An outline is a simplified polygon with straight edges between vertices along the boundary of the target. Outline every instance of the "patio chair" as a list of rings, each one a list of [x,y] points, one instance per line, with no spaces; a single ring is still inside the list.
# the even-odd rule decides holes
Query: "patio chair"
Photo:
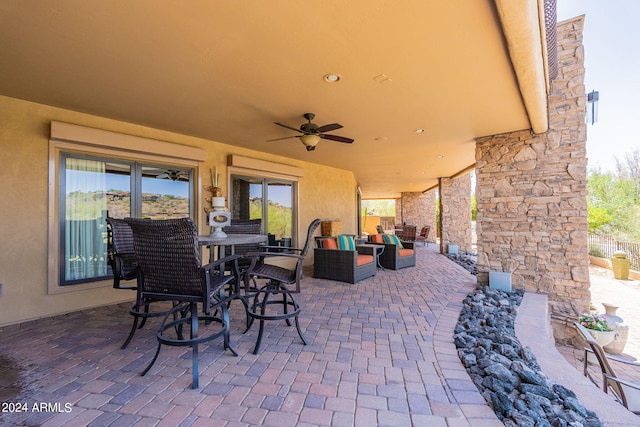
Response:
[[[375,255],[370,252],[371,248],[357,247],[352,237],[346,236],[341,236],[339,237],[328,237],[318,240],[319,247],[314,249],[314,277],[333,280],[350,283],[354,284],[361,280],[375,275],[377,271],[375,259]],[[345,241],[347,244],[340,245],[341,241]]]
[[[384,245],[385,247],[378,259],[383,268],[395,270],[408,267],[415,266],[416,262],[416,259],[413,242],[401,242],[397,236],[384,234],[368,235],[369,243]]]
[[[430,231],[430,226],[423,226],[420,233],[416,238],[416,242],[422,241],[423,242],[423,246],[427,246],[427,248],[429,243],[428,240],[427,241]]]
[[[309,226],[306,241],[302,249],[294,248],[287,248],[291,251],[286,253],[278,252],[268,252],[269,247],[264,247],[262,252],[251,254],[251,262],[244,277],[245,291],[245,298],[254,300],[248,304],[247,315],[251,318],[249,328],[255,319],[259,320],[259,330],[253,354],[258,354],[262,339],[264,328],[264,322],[270,320],[285,320],[290,325],[290,319],[294,318],[297,331],[305,346],[307,343],[300,328],[298,316],[302,308],[295,299],[293,294],[300,292],[300,283],[303,277],[302,272],[303,262],[308,252],[314,231],[321,224],[321,219],[315,219]],[[288,268],[264,262],[273,256],[295,261],[294,268]],[[267,283],[261,287],[257,288],[250,286],[252,279],[266,279]],[[275,310],[266,310],[276,304]],[[276,310],[281,305],[282,311]]]
[[[402,237],[399,239],[403,242],[415,242],[416,238],[416,234],[417,228],[415,225],[403,225]]]
[[[127,221],[133,230],[134,246],[139,265],[138,280],[139,293],[144,304],[150,301],[170,301],[178,303],[166,313],[157,334],[158,346],[154,357],[141,374],[145,375],[157,360],[162,345],[177,346],[190,346],[192,350],[192,388],[198,388],[198,357],[199,345],[221,336],[224,340],[224,348],[237,355],[229,343],[229,317],[226,304],[238,295],[240,275],[237,265],[238,255],[230,255],[201,267],[197,228],[190,218],[162,220],[149,220],[128,218]],[[224,274],[227,263],[232,263],[232,274]],[[206,327],[205,335],[200,336],[199,328],[201,323]],[[186,326],[189,330],[189,338],[183,336],[182,329]],[[202,314],[198,310],[198,304],[202,304]],[[173,329],[177,330],[175,334],[169,332]],[[215,328],[210,324],[220,324]]]
[[[125,286],[120,284],[120,280],[132,280],[136,278],[138,267],[133,245],[133,234],[129,225],[122,219],[107,217],[107,263],[111,266],[113,274],[113,288],[120,289],[136,290],[137,286]]]
[[[597,386],[601,386],[605,394],[610,390],[617,401],[630,411],[640,416],[640,384],[626,381],[619,378],[609,361],[613,361],[637,367],[640,367],[640,363],[625,360],[611,356],[606,355],[603,349],[594,339],[585,327],[578,323],[573,323],[582,336],[587,342],[590,348],[585,348],[583,371],[584,375],[592,381]],[[594,354],[598,362],[601,378],[601,385],[594,372],[590,371],[587,354]]]
[[[116,289],[125,289],[138,291],[138,286],[127,286],[121,285],[120,281],[136,279],[138,272],[138,265],[133,243],[133,233],[128,223],[123,219],[106,217],[107,227],[108,244],[107,249],[107,261],[112,268],[113,274],[113,287]],[[130,313],[134,318],[130,332],[120,349],[125,349],[131,341],[137,329],[144,328],[147,318],[162,316],[166,314],[167,310],[159,311],[151,311],[149,306],[151,302],[142,300],[140,294],[141,293],[137,292],[136,301],[130,309]]]
[[[384,230],[382,226],[383,225],[377,225],[376,228],[377,233],[380,234],[384,234]]]

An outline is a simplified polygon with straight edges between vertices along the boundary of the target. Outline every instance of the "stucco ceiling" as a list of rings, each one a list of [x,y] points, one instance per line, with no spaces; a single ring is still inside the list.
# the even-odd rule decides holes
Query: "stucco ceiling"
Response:
[[[151,0],[0,0],[0,94],[262,151],[353,171],[365,198],[397,197],[403,191],[423,191],[437,183],[437,178],[449,176],[475,163],[474,137],[531,128],[494,4],[492,0],[402,1],[273,0],[263,1],[192,0],[188,1]],[[305,112],[315,112],[317,125],[339,122],[344,128],[332,133],[355,139],[353,145],[322,140],[315,151],[308,152],[298,139],[269,142],[265,141],[295,134],[272,123],[278,121],[298,128]],[[322,79],[326,73],[339,73],[341,81],[330,84]]]

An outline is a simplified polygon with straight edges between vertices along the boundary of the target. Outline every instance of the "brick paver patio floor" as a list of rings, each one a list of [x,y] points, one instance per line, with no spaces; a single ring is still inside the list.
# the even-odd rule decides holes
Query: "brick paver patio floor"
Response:
[[[220,339],[201,347],[200,389],[191,389],[191,350],[164,346],[155,365],[145,377],[138,375],[155,352],[157,318],[138,331],[128,349],[119,349],[132,323],[127,304],[113,305],[1,328],[0,356],[0,402],[17,402],[26,412],[0,413],[0,424],[59,426],[110,425],[223,426],[262,425],[283,427],[309,425],[360,426],[502,426],[483,400],[460,364],[451,336],[465,295],[475,288],[475,277],[433,250],[418,247],[418,266],[397,271],[378,271],[378,275],[354,285],[305,277],[299,300],[304,307],[300,320],[310,345],[303,346],[295,330],[282,322],[268,322],[260,355],[252,355],[258,325],[243,336],[244,310],[239,302],[231,306],[232,344],[239,354],[238,358],[224,351]]]

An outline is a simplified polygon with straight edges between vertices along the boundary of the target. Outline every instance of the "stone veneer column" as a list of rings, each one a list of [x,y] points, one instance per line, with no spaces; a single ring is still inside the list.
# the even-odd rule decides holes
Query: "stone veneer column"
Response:
[[[477,219],[479,283],[488,283],[488,270],[511,272],[513,287],[548,294],[554,335],[559,342],[565,342],[576,334],[571,325],[580,313],[588,311],[590,301],[587,233],[586,128],[585,119],[584,54],[582,42],[583,16],[558,24],[558,47],[559,75],[552,84],[549,98],[549,131],[545,134],[533,135],[529,130],[478,138],[476,147],[477,199]]]
[[[418,192],[405,192],[401,193],[400,204],[400,221],[409,225],[416,225],[418,234],[422,227],[427,225],[431,226],[430,238],[435,237],[431,233],[435,233],[436,223],[435,191],[426,193]]]
[[[440,248],[443,253],[448,251],[448,244],[458,245],[460,252],[470,252],[472,248],[471,221],[471,183],[470,174],[468,173],[456,178],[440,178],[440,183],[441,223],[442,227]]]

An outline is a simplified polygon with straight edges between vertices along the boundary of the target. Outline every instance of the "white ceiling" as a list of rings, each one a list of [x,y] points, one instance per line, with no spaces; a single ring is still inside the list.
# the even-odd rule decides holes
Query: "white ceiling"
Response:
[[[422,191],[436,184],[438,177],[449,176],[475,163],[474,137],[531,128],[494,4],[492,0],[402,1],[277,0],[261,1],[195,0],[186,1],[162,0],[0,0],[0,94],[285,156],[353,171],[366,199],[396,197],[402,192]],[[316,113],[316,125],[338,122],[345,127],[332,133],[355,139],[353,145],[323,140],[309,153],[297,138],[273,142],[265,141],[296,134],[272,122],[281,122],[298,128],[306,111]],[[331,85],[322,80],[326,73],[338,73],[343,79]]]

